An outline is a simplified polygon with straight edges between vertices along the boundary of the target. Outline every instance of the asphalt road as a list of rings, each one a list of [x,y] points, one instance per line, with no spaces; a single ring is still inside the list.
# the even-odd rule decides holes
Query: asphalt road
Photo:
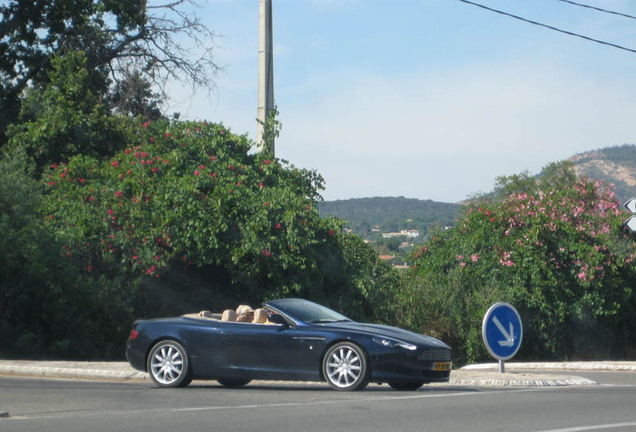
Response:
[[[88,382],[8,377],[0,377],[0,411],[9,412],[10,418],[0,418],[0,431],[56,432],[91,431],[257,431],[337,431],[436,431],[453,432],[457,431],[580,432],[590,430],[612,432],[636,431],[636,373],[593,373],[599,385],[566,387],[494,388],[459,386],[425,387],[416,392],[395,392],[387,386],[371,385],[363,392],[342,393],[331,390],[323,384],[251,384],[242,389],[226,389],[213,382],[195,382],[185,389],[169,390],[157,388],[148,383]]]

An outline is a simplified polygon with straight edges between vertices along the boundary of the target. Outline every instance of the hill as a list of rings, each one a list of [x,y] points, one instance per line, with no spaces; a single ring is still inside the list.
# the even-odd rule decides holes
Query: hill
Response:
[[[382,240],[382,234],[398,233],[402,231],[418,231],[418,236],[415,242],[423,241],[430,229],[435,226],[453,226],[462,204],[436,202],[431,200],[410,199],[403,197],[374,197],[323,202],[318,206],[322,217],[333,216],[347,221],[346,227],[366,240]],[[573,163],[576,174],[615,184],[617,198],[621,203],[636,195],[636,144],[625,144],[620,146],[609,147],[575,155],[568,159]]]
[[[632,144],[624,144],[626,145],[605,148],[575,155],[567,160],[573,162],[577,174],[586,176],[591,178],[605,181],[616,185],[616,196],[621,202],[625,202],[630,198],[636,196],[636,145]]]
[[[411,199],[403,197],[374,197],[372,198],[361,198],[345,200],[329,201],[320,204],[319,209],[322,217],[332,216],[348,221],[346,227],[365,239],[376,239],[382,237],[381,233],[394,233],[402,231],[418,231],[420,238],[424,237],[431,227],[440,225],[445,226],[453,225],[461,207],[461,204],[444,203],[427,200]]]

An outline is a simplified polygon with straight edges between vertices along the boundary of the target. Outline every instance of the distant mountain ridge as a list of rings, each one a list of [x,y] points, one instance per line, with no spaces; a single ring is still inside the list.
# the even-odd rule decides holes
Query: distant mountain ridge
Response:
[[[375,197],[371,198],[359,198],[324,202],[319,205],[320,214],[324,217],[333,216],[348,221],[346,227],[365,239],[374,235],[379,236],[383,233],[394,232],[399,232],[403,230],[417,230],[422,235],[428,232],[432,227],[440,225],[453,225],[461,208],[460,204],[436,202],[431,200],[423,200],[400,197]]]
[[[420,240],[433,226],[453,226],[462,206],[458,203],[448,203],[399,197],[372,197],[322,202],[318,207],[323,217],[333,216],[348,221],[346,227],[362,237],[368,239],[381,238],[381,233],[399,232],[403,230],[416,230],[420,232]],[[636,145],[632,144],[604,148],[575,155],[567,159],[573,163],[576,174],[615,184],[617,199],[622,203],[632,197],[636,197]]]
[[[578,154],[568,159],[569,161],[573,162],[576,173],[580,176],[586,176],[595,179],[615,184],[616,188],[616,196],[622,203],[632,197],[636,197],[636,145],[632,144],[625,144],[621,146],[610,147],[598,150]]]

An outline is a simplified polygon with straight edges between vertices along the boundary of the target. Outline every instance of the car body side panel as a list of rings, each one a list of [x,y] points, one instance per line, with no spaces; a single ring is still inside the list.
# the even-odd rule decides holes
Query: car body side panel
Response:
[[[295,330],[281,325],[246,324],[242,323],[230,323],[223,329],[222,340],[224,348],[221,354],[223,361],[223,374],[233,377],[238,375],[251,378],[270,379],[279,379],[287,376],[302,379],[296,376],[297,372],[296,342],[294,338]]]

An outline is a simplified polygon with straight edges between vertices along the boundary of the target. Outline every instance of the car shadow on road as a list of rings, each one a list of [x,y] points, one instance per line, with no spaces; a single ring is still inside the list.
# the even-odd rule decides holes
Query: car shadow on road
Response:
[[[332,389],[325,383],[278,383],[254,381],[242,387],[225,387],[215,381],[195,381],[186,388],[191,389],[219,390],[226,391],[267,391],[300,392],[330,392],[340,393]],[[426,386],[414,391],[398,391],[385,384],[381,385],[375,384],[370,384],[365,389],[352,392],[341,392],[359,394],[388,393],[398,395],[418,394],[427,393],[472,392],[481,392],[479,388],[464,386]]]

